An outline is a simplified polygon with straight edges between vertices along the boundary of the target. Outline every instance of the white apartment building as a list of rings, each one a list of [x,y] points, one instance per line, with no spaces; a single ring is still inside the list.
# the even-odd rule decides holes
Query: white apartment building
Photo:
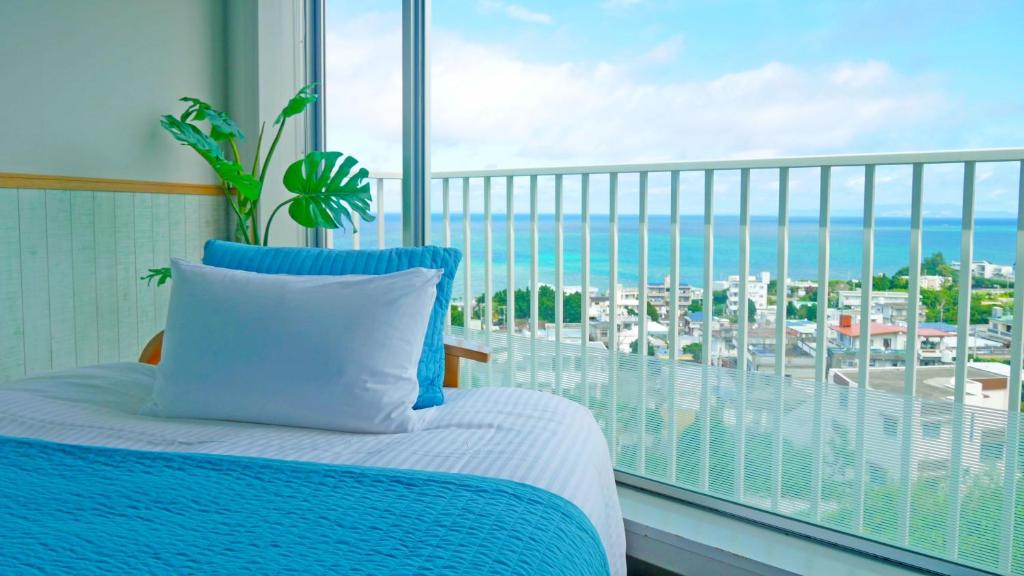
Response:
[[[952,282],[951,278],[945,276],[935,275],[923,275],[919,277],[919,284],[921,289],[934,290],[939,290]]]
[[[647,288],[648,294],[648,301],[658,312],[661,319],[667,319],[671,302],[671,286],[670,277],[666,276],[661,284],[648,284]],[[678,304],[681,311],[685,310],[694,300],[701,300],[703,297],[703,289],[701,288],[683,284],[679,286],[678,293]]]
[[[770,278],[770,272],[762,272],[756,276],[749,276],[747,283],[747,296],[754,304],[759,311],[764,310],[768,307],[767,295]],[[736,315],[740,305],[739,300],[739,291],[740,277],[736,275],[728,277],[727,308],[728,313],[732,315]]]
[[[871,302],[870,319],[872,323],[897,325],[906,326],[908,317],[908,296],[907,292],[873,291],[871,295]],[[859,320],[861,303],[861,290],[850,290],[838,291],[838,309],[829,310],[829,323],[834,324],[838,323],[840,315],[848,314]],[[924,307],[918,307],[919,319],[923,320],[925,311]]]
[[[1005,265],[992,263],[986,260],[971,261],[971,272],[973,276],[988,279],[1003,279],[1014,280],[1014,265]],[[955,261],[951,263],[951,267],[956,270],[960,269],[961,263]]]

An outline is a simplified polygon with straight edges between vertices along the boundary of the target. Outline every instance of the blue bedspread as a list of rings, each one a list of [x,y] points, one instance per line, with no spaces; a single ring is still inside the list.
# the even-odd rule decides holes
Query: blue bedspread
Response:
[[[599,536],[585,515],[574,505],[559,496],[525,484],[475,476],[180,453],[149,452],[77,446],[0,436],[0,575],[43,572],[59,574],[439,574],[607,574],[609,568]]]

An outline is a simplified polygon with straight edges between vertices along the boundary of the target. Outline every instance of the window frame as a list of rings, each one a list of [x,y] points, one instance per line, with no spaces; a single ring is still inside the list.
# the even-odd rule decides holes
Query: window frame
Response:
[[[429,106],[430,0],[402,0],[403,20],[403,172],[402,179],[403,245],[423,245],[429,220],[430,160]],[[764,510],[615,469],[614,474],[616,483],[785,533],[814,540],[852,552],[875,557],[899,565],[941,574],[954,573],[969,576],[986,576],[992,573],[921,553],[908,550],[794,518],[780,515]],[[310,80],[320,83],[322,96],[313,109],[314,121],[310,122],[309,146],[313,149],[323,149],[325,128],[323,109],[327,91],[324,85],[324,35],[323,22],[326,0],[307,0],[307,30],[308,63]],[[422,172],[416,170],[413,175],[426,174],[421,186],[409,186],[409,165],[422,167]],[[849,389],[840,392],[839,404],[842,409],[849,409]],[[312,242],[323,247],[325,239],[324,231],[319,229]]]

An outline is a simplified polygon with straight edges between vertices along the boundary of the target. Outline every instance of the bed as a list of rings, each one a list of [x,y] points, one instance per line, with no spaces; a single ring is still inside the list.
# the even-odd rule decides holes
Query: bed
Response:
[[[21,502],[40,502],[49,491],[72,492],[86,489],[74,478],[92,478],[101,495],[124,477],[108,475],[111,469],[133,470],[152,465],[160,476],[169,468],[183,478],[195,478],[195,499],[249,484],[227,484],[215,473],[210,485],[203,483],[209,469],[245,471],[252,493],[220,494],[230,502],[261,504],[248,515],[244,506],[232,510],[246,520],[268,507],[284,507],[280,514],[257,518],[256,535],[218,545],[239,554],[238,546],[255,546],[247,554],[261,563],[245,570],[356,573],[593,573],[593,554],[586,555],[588,529],[604,557],[599,573],[625,574],[624,532],[606,442],[587,409],[544,392],[510,389],[445,390],[444,405],[417,411],[418,431],[404,434],[358,434],[220,421],[164,419],[137,415],[151,393],[156,367],[139,363],[119,363],[39,375],[0,387],[0,452],[7,461],[6,475],[23,474],[18,487]],[[0,498],[0,515],[7,514],[6,528],[0,523],[0,573],[30,567],[34,557],[42,563],[82,547],[81,536],[70,527],[55,534],[18,534],[12,518],[30,529],[41,522]],[[151,540],[135,544],[152,548],[143,558],[117,546],[118,555],[141,563],[131,568],[118,563],[126,572],[223,572],[199,553],[211,536],[196,527],[187,527],[185,536],[198,543],[195,555],[169,557]],[[323,552],[305,558],[289,555],[289,535],[275,532],[276,522],[293,531],[314,526]],[[353,518],[353,506],[365,506],[375,545],[333,531]],[[287,506],[290,501],[317,502],[332,498],[342,486],[347,498],[321,508],[317,524],[299,520],[310,511]],[[412,509],[374,506],[373,499],[394,490],[397,481],[410,496]],[[74,459],[74,466],[57,466],[70,489],[52,485],[46,469],[63,458]],[[451,503],[463,502],[468,523],[459,519],[452,506],[421,507],[442,492]],[[520,514],[526,503],[563,515],[547,519]],[[396,526],[396,541],[381,541],[394,535],[377,525],[411,513]],[[220,514],[210,518],[217,537],[230,537]],[[502,508],[488,509],[498,493],[510,493]],[[565,534],[550,532],[570,525],[574,514],[585,519]],[[359,484],[373,484],[364,498],[350,491]],[[276,491],[279,497],[263,504],[254,495]],[[38,514],[68,514],[55,503]],[[128,509],[174,503],[126,503]],[[111,573],[102,551],[96,565]],[[66,543],[37,540],[57,537],[71,538]]]

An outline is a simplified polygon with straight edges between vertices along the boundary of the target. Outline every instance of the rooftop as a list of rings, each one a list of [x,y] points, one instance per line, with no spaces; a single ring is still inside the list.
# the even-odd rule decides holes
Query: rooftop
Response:
[[[869,325],[870,335],[879,335],[905,333],[906,327],[876,323],[872,323]],[[850,326],[831,326],[835,331],[849,337],[858,337],[860,334],[860,324],[854,324]]]
[[[1009,374],[1009,367],[1004,364],[989,362],[974,362],[967,365],[967,380],[976,382],[987,381],[986,385],[968,386],[967,404],[1005,409],[1006,395],[1006,379]],[[916,396],[929,401],[949,400],[952,396],[954,391],[954,365],[943,365],[941,366],[918,366],[915,377]],[[899,395],[903,395],[905,379],[905,367],[871,368],[869,375],[869,388]],[[858,384],[858,370],[854,368],[835,371],[852,385]],[[997,383],[1002,378],[1002,384]]]

